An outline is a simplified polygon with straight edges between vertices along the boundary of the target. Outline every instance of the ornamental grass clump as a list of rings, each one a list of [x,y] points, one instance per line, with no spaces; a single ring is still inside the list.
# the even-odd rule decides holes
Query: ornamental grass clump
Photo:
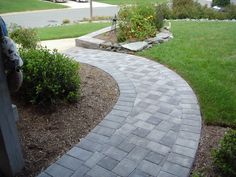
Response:
[[[135,41],[147,39],[149,37],[154,37],[156,34],[157,30],[159,30],[163,25],[163,19],[161,15],[162,14],[157,13],[155,7],[150,5],[145,5],[147,6],[141,5],[135,5],[133,6],[125,6],[121,8],[118,15],[119,23],[119,27],[118,31],[117,38],[119,42],[123,42],[127,40],[130,41]]]
[[[78,100],[80,93],[80,85],[79,68],[79,64],[66,56],[61,54],[56,51],[51,51],[45,48],[41,48],[35,49],[20,49],[20,54],[24,62],[23,68],[24,77],[24,81],[22,86],[19,92],[21,98],[27,102],[34,104],[41,105],[50,105],[55,104],[66,101],[69,102],[75,102]]]

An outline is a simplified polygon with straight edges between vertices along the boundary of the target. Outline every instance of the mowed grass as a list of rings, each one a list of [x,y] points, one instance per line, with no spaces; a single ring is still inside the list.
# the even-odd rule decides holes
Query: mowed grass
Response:
[[[144,0],[146,1],[140,0],[95,0],[96,2],[100,2],[116,5],[123,5],[134,4],[138,4],[153,3],[160,3],[167,2],[167,0]]]
[[[206,124],[236,127],[236,23],[228,22],[172,22],[172,31],[174,35],[174,39],[166,43],[162,44],[140,53],[139,54],[157,61],[165,65],[174,70],[187,80],[197,95],[199,100],[203,117]]]
[[[1,13],[16,12],[26,11],[37,10],[51,9],[62,8],[67,8],[61,3],[53,3],[49,1],[37,0],[0,0],[0,15]]]
[[[78,37],[89,33],[111,25],[110,23],[83,23],[79,24],[76,24],[66,25],[51,27],[38,28],[37,30],[40,40],[60,39],[65,38],[69,38]]]

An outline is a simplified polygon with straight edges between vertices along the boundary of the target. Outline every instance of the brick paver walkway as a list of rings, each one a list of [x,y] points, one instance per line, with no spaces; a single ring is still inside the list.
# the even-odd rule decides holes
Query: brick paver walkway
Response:
[[[78,48],[73,48],[67,51],[67,54],[75,58],[76,60],[96,66],[104,70],[112,76],[118,83],[120,90],[120,96],[118,101],[113,109],[95,129],[94,129],[78,144],[69,151],[56,162],[38,176],[43,177],[114,177],[120,176],[125,177],[145,177],[149,176],[162,177],[188,177],[194,160],[199,141],[201,128],[201,117],[198,102],[194,93],[189,85],[179,75],[162,65],[153,61],[140,57],[131,55]]]

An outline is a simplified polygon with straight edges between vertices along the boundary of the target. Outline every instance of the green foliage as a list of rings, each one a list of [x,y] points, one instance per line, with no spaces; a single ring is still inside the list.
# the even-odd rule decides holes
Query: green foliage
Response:
[[[79,64],[71,59],[55,51],[52,52],[45,48],[41,48],[37,49],[30,49],[26,50],[24,49],[20,49],[20,54],[24,61],[23,69],[24,77],[24,81],[19,93],[22,99],[33,104],[48,105],[54,104],[58,102],[63,101],[75,102],[79,97],[80,80],[79,73]]]
[[[224,7],[230,4],[230,0],[213,0],[213,5],[220,6],[220,7]]]
[[[197,19],[205,18],[210,19],[217,19],[221,20],[226,19],[231,19],[236,18],[236,6],[234,5],[230,5],[226,6],[224,11],[217,11],[211,8],[209,8],[206,6],[202,6],[197,2],[193,0],[173,0],[173,4],[172,9],[168,10],[165,10],[165,13],[167,13],[170,15],[165,15],[165,18],[169,19],[173,18],[174,19],[186,19],[184,18]],[[166,8],[162,7],[164,9],[168,9]]]
[[[150,5],[142,6],[144,5],[136,5],[134,6],[126,6],[121,8],[118,15],[119,22],[118,41],[121,42],[125,40],[143,40],[149,37],[151,37],[155,36],[157,30],[161,28],[163,24],[163,18],[161,14],[156,13],[155,7],[154,7]]]
[[[219,170],[223,174],[229,177],[235,177],[236,175],[236,130],[230,130],[230,131],[226,133],[224,137],[221,141],[220,143],[220,147],[212,152],[213,160],[214,158],[214,163]]]
[[[225,11],[227,14],[227,18],[230,19],[236,19],[236,5],[231,4],[225,7]]]
[[[183,18],[201,18],[201,6],[200,4],[195,2],[192,0],[173,0],[173,4],[172,9],[173,13],[173,17],[176,18],[182,19]]]
[[[10,35],[10,36],[16,43],[21,45],[21,47],[26,48],[34,48],[34,50],[37,46],[37,43],[40,41],[37,34],[36,30],[31,28],[26,28],[19,26],[14,25],[11,30]]]

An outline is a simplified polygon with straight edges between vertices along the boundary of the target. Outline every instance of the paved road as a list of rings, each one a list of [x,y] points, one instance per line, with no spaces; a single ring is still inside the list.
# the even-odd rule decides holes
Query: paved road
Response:
[[[111,112],[78,144],[70,150],[42,173],[37,177],[143,177],[188,177],[194,160],[199,141],[201,129],[201,117],[197,99],[190,86],[177,74],[159,63],[141,57],[125,54],[79,48],[73,48],[66,51],[66,54],[81,62],[87,63],[103,69],[108,73],[117,81],[120,91],[120,95],[118,101]]]
[[[90,13],[89,8],[79,8],[77,9],[66,9],[48,10],[33,12],[16,13],[10,14],[3,14],[1,15],[8,25],[12,23],[13,23],[26,27],[42,27],[50,25],[61,25],[64,19],[69,19],[71,22],[81,20],[86,17],[86,18],[90,18]],[[108,7],[95,7],[93,8],[93,12],[94,16],[114,16],[118,11],[118,7],[116,6],[110,6]]]

